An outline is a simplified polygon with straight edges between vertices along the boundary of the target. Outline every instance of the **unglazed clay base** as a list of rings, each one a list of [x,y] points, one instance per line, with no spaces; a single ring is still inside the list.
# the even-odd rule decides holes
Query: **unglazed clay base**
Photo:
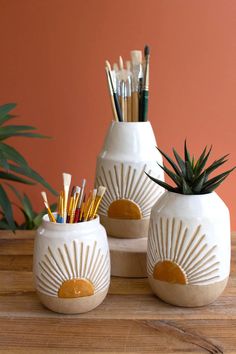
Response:
[[[123,238],[143,238],[148,236],[149,220],[149,218],[145,218],[136,220],[129,219],[113,219],[106,216],[100,215],[100,219],[102,224],[105,228],[107,232],[107,234],[114,237]]]
[[[108,237],[108,241],[110,250],[111,266],[111,273],[113,276],[128,277],[147,277],[146,264],[147,238],[129,239],[121,239],[112,237]]]
[[[47,295],[37,291],[40,300],[44,306],[55,312],[66,314],[78,314],[87,312],[92,310],[102,303],[107,294],[108,288],[101,292],[96,293],[95,295],[83,297],[73,298],[61,298]]]
[[[207,305],[211,303],[217,299],[221,294],[225,288],[228,281],[228,277],[221,281],[212,284],[204,285],[191,285],[171,284],[167,282],[153,279],[152,277],[149,277],[149,281],[153,291],[159,298],[168,303],[174,305],[185,307],[197,307]]]

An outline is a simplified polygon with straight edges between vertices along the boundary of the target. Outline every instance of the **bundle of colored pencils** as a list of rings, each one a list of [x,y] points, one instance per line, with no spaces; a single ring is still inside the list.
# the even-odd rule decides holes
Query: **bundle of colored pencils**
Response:
[[[147,121],[149,86],[149,69],[150,51],[148,46],[145,46],[144,51],[144,61],[142,58],[142,51],[136,50],[131,51],[131,61],[126,61],[126,66],[124,66],[122,57],[119,57],[119,66],[115,62],[112,69],[108,59],[105,63],[105,67],[112,108],[114,120],[122,122],[135,122],[139,121],[142,122]]]
[[[60,192],[57,209],[57,213],[56,218],[51,211],[47,198],[46,192],[41,192],[43,198],[44,204],[47,210],[49,219],[51,222],[58,223],[76,223],[91,220],[95,218],[101,201],[106,190],[106,187],[101,186],[97,189],[90,190],[87,200],[85,192],[86,181],[87,180],[83,179],[81,187],[77,186],[73,186],[70,193],[69,193],[71,181],[71,175],[67,173],[63,173],[63,184],[64,186],[63,191]]]

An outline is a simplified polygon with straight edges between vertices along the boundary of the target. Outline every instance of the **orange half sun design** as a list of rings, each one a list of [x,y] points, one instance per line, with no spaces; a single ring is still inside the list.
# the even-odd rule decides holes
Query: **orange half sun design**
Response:
[[[109,286],[110,276],[110,268],[109,253],[103,254],[101,249],[97,245],[96,240],[93,245],[85,244],[76,240],[70,243],[63,245],[55,250],[48,247],[47,251],[43,258],[39,263],[39,267],[40,271],[37,277],[37,289],[41,292],[47,295],[63,298],[77,298],[95,295],[97,292],[105,290]]]
[[[188,284],[195,285],[208,283],[219,278],[219,263],[215,253],[217,246],[209,247],[206,241],[206,235],[201,233],[201,225],[199,225],[191,233],[187,226],[180,220],[164,218],[161,217],[156,220],[151,220],[150,225],[148,242],[147,257],[148,261],[147,264],[148,276],[156,280],[184,285]]]
[[[153,171],[147,170],[147,166],[145,163],[141,170],[130,165],[126,165],[123,163],[118,163],[109,169],[101,166],[96,178],[96,186],[102,185],[106,187],[107,189],[99,208],[99,214],[115,219],[139,219],[148,217],[150,215],[151,207],[162,193],[162,190],[146,176],[145,171],[150,174]]]

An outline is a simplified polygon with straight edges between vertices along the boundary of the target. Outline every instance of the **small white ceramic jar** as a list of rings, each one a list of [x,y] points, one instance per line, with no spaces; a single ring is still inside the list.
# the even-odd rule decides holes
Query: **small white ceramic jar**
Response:
[[[148,240],[147,263],[147,269],[150,284],[155,294],[168,303],[180,306],[190,307],[207,305],[217,299],[224,289],[227,283],[230,271],[230,258],[231,254],[230,239],[230,221],[229,210],[223,201],[215,192],[207,194],[197,195],[185,195],[169,192],[165,192],[153,207],[151,215]]]
[[[96,186],[102,185],[106,186],[107,190],[100,205],[99,214],[101,218],[101,222],[106,228],[108,235],[116,237],[132,238],[147,237],[151,208],[162,193],[163,189],[153,182],[146,176],[145,172],[154,175],[159,179],[164,180],[164,175],[162,170],[157,163],[162,164],[162,158],[157,148],[156,140],[150,122],[117,122],[113,121],[110,126],[104,142],[103,147],[97,159],[96,178]]]
[[[43,218],[42,224],[37,231],[35,240],[34,251],[34,263],[33,267],[34,279],[38,295],[42,303],[50,309],[56,312],[67,314],[83,313],[91,310],[101,304],[107,294],[110,282],[110,258],[106,231],[99,221],[99,216],[90,221],[73,224],[61,224],[49,222],[47,214]]]

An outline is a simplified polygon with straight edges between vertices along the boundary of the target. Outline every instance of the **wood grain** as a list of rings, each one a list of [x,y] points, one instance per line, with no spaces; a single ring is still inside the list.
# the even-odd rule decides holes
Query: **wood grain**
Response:
[[[168,305],[156,298],[152,293],[147,280],[143,278],[137,278],[133,279],[112,277],[109,294],[101,306],[87,314],[77,315],[59,315],[44,308],[39,302],[34,289],[32,273],[32,258],[34,233],[25,231],[14,234],[10,232],[0,232],[0,353],[20,354],[25,353],[94,353],[164,353],[225,353],[236,354],[236,249],[235,234],[233,234],[232,260],[231,277],[227,288],[222,296],[210,306],[192,309],[179,308]]]

